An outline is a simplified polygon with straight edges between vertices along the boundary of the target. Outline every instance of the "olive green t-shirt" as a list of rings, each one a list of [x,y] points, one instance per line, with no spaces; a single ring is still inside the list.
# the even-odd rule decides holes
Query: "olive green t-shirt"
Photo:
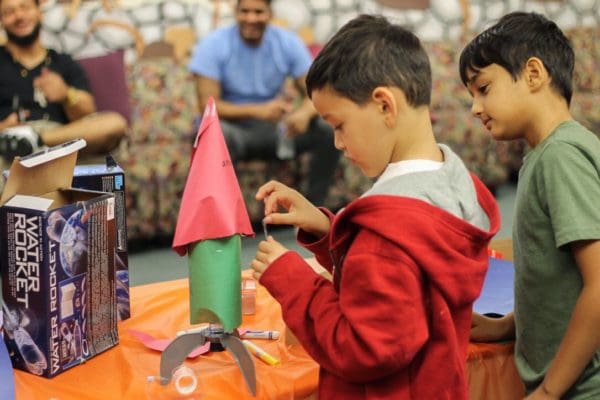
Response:
[[[520,171],[516,199],[513,232],[515,275],[515,312],[516,338],[515,357],[518,370],[528,391],[534,390],[541,382],[563,338],[575,304],[582,288],[582,279],[569,245],[578,240],[600,239],[600,140],[592,133],[575,121],[568,121],[559,125],[554,132],[527,155]],[[600,351],[597,351],[584,373],[564,397],[571,399],[600,398]]]

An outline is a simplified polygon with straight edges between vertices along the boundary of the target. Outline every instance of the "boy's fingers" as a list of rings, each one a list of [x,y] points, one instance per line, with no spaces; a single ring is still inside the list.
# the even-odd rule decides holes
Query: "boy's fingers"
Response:
[[[268,197],[268,193],[266,190],[264,185],[263,184],[257,191],[255,195],[255,199],[258,200],[263,200]]]
[[[258,200],[262,200],[269,196],[270,191],[271,183],[273,181],[269,181],[258,188],[255,197]]]
[[[289,213],[273,213],[265,217],[265,222],[269,224],[276,225],[294,225],[295,218],[294,218],[293,214]]]
[[[257,253],[256,251],[255,258],[251,265],[254,266],[254,263],[264,263],[266,259],[266,255],[264,251],[264,248],[262,244],[265,241],[261,241],[258,246]]]
[[[259,187],[259,188],[257,192],[257,197],[260,193],[261,194],[263,198],[267,196],[272,192],[276,190],[279,186],[283,187],[284,185],[279,182],[275,180],[271,180],[266,183]]]
[[[268,215],[275,213],[277,213],[279,208],[279,199],[276,193],[272,193],[266,200],[265,198],[265,214]]]
[[[256,259],[251,262],[250,266],[254,271],[262,273],[264,270],[266,266],[263,262],[257,259]]]
[[[264,262],[267,258],[267,254],[270,250],[271,249],[273,244],[277,244],[278,243],[273,237],[269,235],[269,237],[265,240],[260,241],[258,245],[258,249],[256,255],[257,259]]]

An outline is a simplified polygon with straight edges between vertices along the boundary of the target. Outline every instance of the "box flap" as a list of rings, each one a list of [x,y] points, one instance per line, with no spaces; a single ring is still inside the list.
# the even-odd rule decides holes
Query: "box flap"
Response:
[[[31,196],[16,194],[11,198],[4,204],[5,206],[18,207],[37,210],[42,211],[47,211],[52,204],[53,200],[41,197],[35,196]]]
[[[78,139],[34,153],[28,156],[21,158],[17,157],[13,160],[10,171],[4,190],[0,199],[0,204],[4,204],[5,202],[16,194],[31,195],[39,195],[62,188],[69,188],[71,185],[74,167],[76,163],[78,150],[86,146],[86,142],[82,139]]]
[[[89,163],[91,164],[84,163],[80,165],[75,166],[74,174],[74,178],[91,176],[109,174],[113,174],[124,173],[124,171],[109,153],[105,158],[105,163]],[[79,187],[79,185],[74,183],[74,187],[75,186]]]

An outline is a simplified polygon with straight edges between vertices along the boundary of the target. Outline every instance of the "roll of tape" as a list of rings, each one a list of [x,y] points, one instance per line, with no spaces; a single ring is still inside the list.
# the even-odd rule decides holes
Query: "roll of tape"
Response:
[[[192,369],[184,365],[182,365],[175,369],[172,377],[177,391],[180,394],[185,395],[193,393],[197,387],[198,381],[194,372]]]

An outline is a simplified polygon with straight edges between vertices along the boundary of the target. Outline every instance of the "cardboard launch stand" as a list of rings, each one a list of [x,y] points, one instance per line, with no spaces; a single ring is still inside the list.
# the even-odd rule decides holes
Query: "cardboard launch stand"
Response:
[[[41,376],[52,377],[118,344],[117,317],[117,305],[115,297],[115,242],[116,232],[114,195],[110,193],[70,188],[78,150],[85,146],[85,140],[75,140],[13,161],[0,203],[0,269],[2,280],[4,338],[14,367]]]

